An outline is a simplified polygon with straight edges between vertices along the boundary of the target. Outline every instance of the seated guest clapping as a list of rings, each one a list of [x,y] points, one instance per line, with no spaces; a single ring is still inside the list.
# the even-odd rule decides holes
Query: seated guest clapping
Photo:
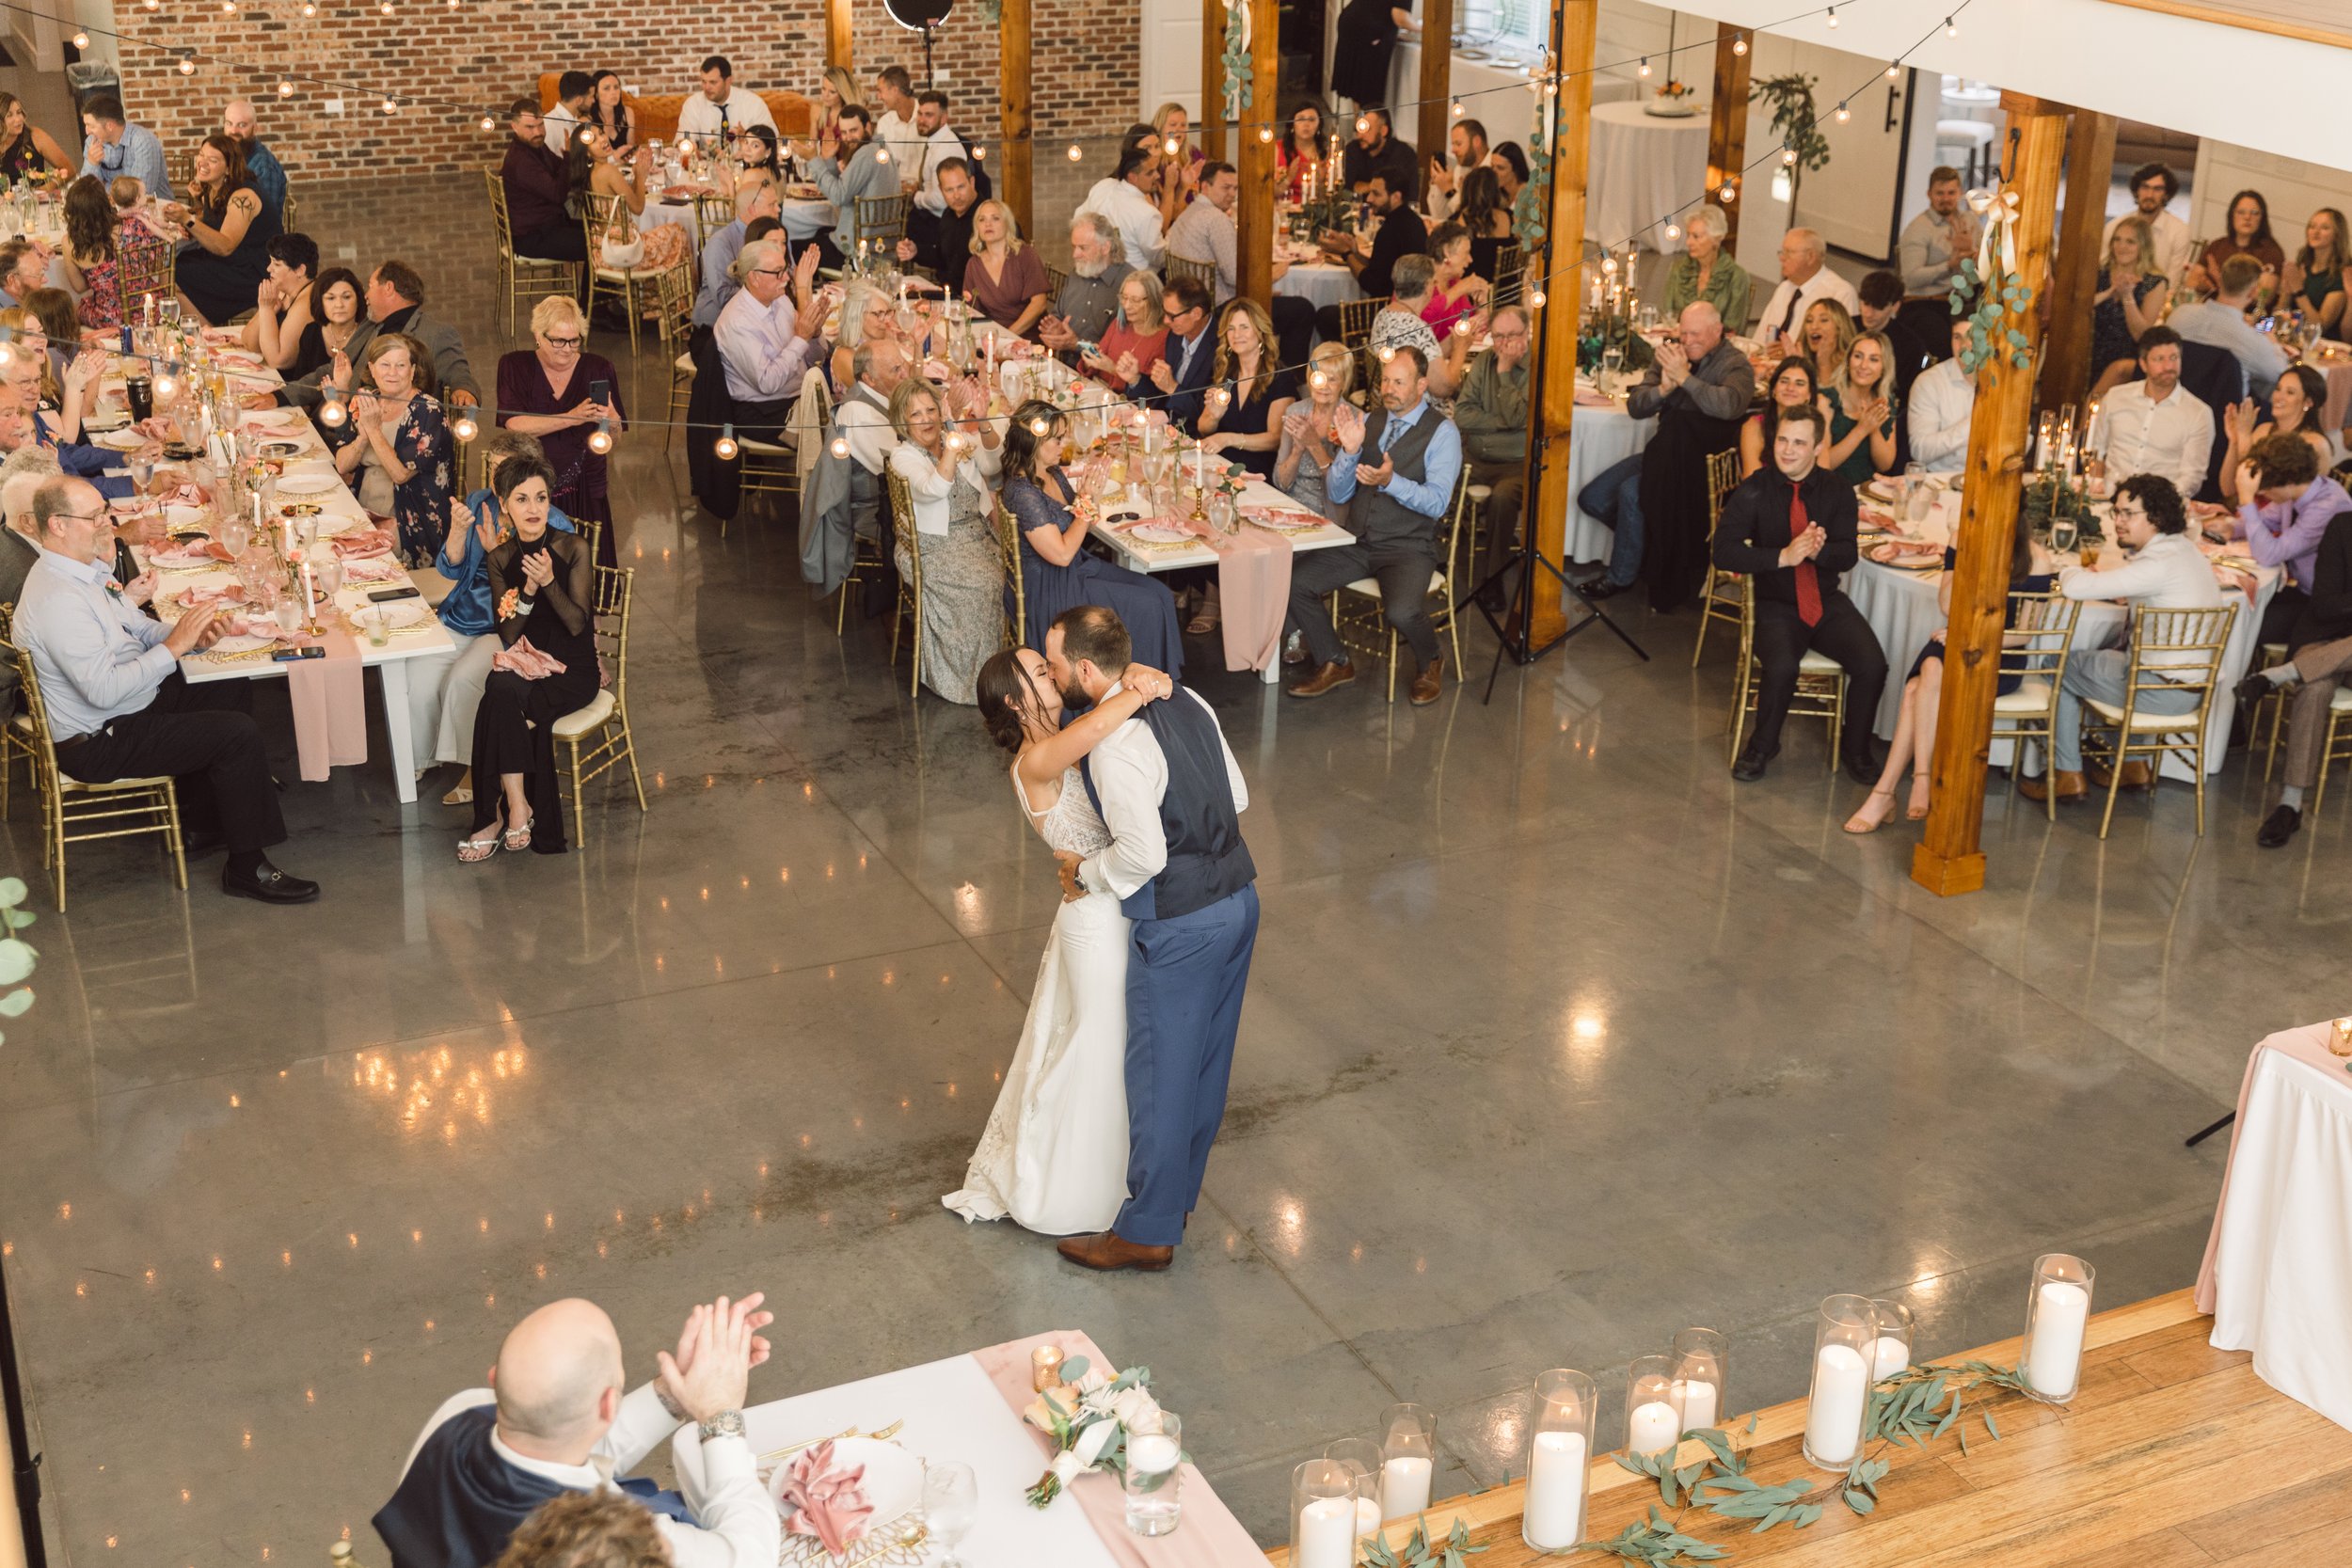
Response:
[[[818,251],[804,246],[797,270],[787,266],[784,245],[773,237],[745,245],[734,267],[741,288],[719,315],[714,333],[729,395],[735,401],[738,434],[771,438],[786,424],[807,368],[822,362],[826,345],[820,334],[828,309],[827,294],[813,286]],[[787,285],[796,282],[801,292],[797,297]]]
[[[2213,415],[2208,405],[2182,387],[2182,339],[2168,326],[2156,325],[2142,335],[2137,348],[2143,379],[2117,386],[2106,401],[2094,437],[2110,482],[2146,474],[2164,478],[2181,496],[2193,497],[2204,486],[2215,434]]]
[[[13,640],[31,656],[48,712],[58,769],[89,784],[163,773],[176,777],[190,857],[225,847],[230,853],[220,879],[223,892],[276,904],[315,900],[318,884],[289,876],[271,863],[263,851],[286,838],[264,744],[249,715],[250,682],[226,681],[192,687],[182,677],[177,660],[217,641],[223,630],[215,609],[191,610],[169,627],[140,610],[152,590],[152,573],[124,588],[113,578],[113,533],[103,497],[85,480],[63,476],[45,482],[34,495],[33,511],[42,554],[25,577],[13,625]]]
[[[64,473],[87,479],[107,499],[126,499],[135,492],[128,474],[109,471],[123,460],[123,454],[78,439],[78,410],[103,372],[103,354],[84,353],[69,368],[63,410],[52,412],[41,407],[41,380],[46,358],[16,354],[0,370],[0,403],[23,418],[15,429],[17,440],[28,440],[54,454]],[[76,430],[68,432],[64,420],[73,415]]]
[[[891,420],[902,442],[892,453],[889,467],[907,486],[914,529],[898,532],[895,562],[902,578],[914,580],[913,552],[920,551],[922,610],[921,668],[924,684],[952,703],[974,705],[978,669],[1000,645],[1005,575],[993,523],[991,483],[999,469],[999,434],[985,416],[986,396],[972,381],[956,382],[944,398],[930,383],[910,376],[892,398]]]
[[[1100,520],[1100,499],[1073,483],[1061,470],[1072,456],[1066,417],[1047,402],[1032,401],[1016,409],[1004,439],[1002,501],[1020,531],[1026,645],[1042,652],[1047,626],[1065,610],[1087,604],[1108,606],[1128,627],[1138,659],[1173,675],[1181,674],[1182,649],[1174,597],[1161,580],[1114,565],[1084,548],[1086,536]]]
[[[1713,558],[1716,567],[1751,577],[1755,621],[1754,652],[1761,667],[1754,727],[1732,768],[1732,777],[1744,783],[1760,778],[1780,747],[1780,732],[1792,701],[1804,652],[1818,651],[1840,663],[1848,678],[1844,731],[1837,743],[1849,777],[1874,785],[1880,769],[1871,735],[1887,673],[1886,658],[1869,624],[1838,587],[1839,578],[1857,562],[1858,507],[1852,485],[1833,471],[1818,466],[1826,423],[1818,408],[1795,407],[1780,411],[1774,430],[1772,465],[1740,484],[1726,500],[1714,536]]]
[[[1906,414],[1911,457],[1930,473],[1958,473],[1964,467],[1976,390],[1975,376],[1962,364],[1961,356],[1971,344],[1969,321],[1963,317],[1953,322],[1950,336],[1951,356],[1926,370],[1914,383]]]
[[[1337,521],[1344,516],[1345,507],[1328,496],[1326,478],[1339,450],[1337,432],[1355,373],[1357,356],[1341,343],[1317,343],[1310,357],[1307,398],[1293,404],[1282,420],[1282,441],[1277,451],[1274,485],[1312,511]]]
[[[2336,516],[2322,537],[2306,606],[2287,640],[2291,657],[2277,666],[2246,675],[2235,689],[2237,704],[2246,710],[2262,696],[2281,691],[2287,706],[2288,740],[2281,788],[2257,833],[2258,847],[2282,847],[2299,829],[2303,798],[2318,782],[2331,704],[2342,683],[2352,679],[2352,513]]]
[[[1119,286],[1120,310],[1090,351],[1082,343],[1077,350],[1079,368],[1118,391],[1134,392],[1164,359],[1168,337],[1162,308],[1164,285],[1154,271],[1143,269],[1129,272]]]
[[[856,350],[873,344],[894,341],[903,349],[910,363],[920,363],[926,353],[928,332],[901,330],[898,304],[890,293],[869,278],[856,277],[843,283],[836,342],[830,358],[829,379],[835,388],[847,388],[853,380],[852,360]]]
[[[896,168],[881,160],[881,146],[873,141],[870,111],[861,104],[850,104],[840,113],[837,140],[811,149],[806,143],[794,142],[793,151],[810,170],[825,199],[835,207],[838,221],[830,235],[820,233],[814,242],[830,268],[843,265],[845,255],[855,247],[856,201],[898,195],[899,183]]]
[[[2128,558],[2123,563],[2101,570],[2062,563],[2057,587],[2067,598],[2083,601],[2115,600],[2156,610],[2217,608],[2224,601],[2212,568],[2187,532],[2187,513],[2181,493],[2170,482],[2153,474],[2140,474],[2117,485],[2109,518],[2112,534]],[[2194,711],[2201,698],[2196,689],[2126,691],[2132,654],[2128,648],[2076,648],[2067,660],[2055,708],[2051,775],[2020,782],[2024,797],[2041,802],[2054,787],[2061,804],[2087,795],[2081,753],[2081,710],[2087,699],[2118,705],[2129,700],[2139,714],[2181,714]],[[2123,765],[2122,787],[2145,787],[2153,780],[2146,762],[2136,759]],[[2193,662],[2198,655],[2186,650],[2149,657]],[[2112,781],[2103,769],[2093,776],[2103,788]]]
[[[1394,266],[1393,292],[1390,303],[1374,317],[1367,342],[1377,363],[1384,352],[1409,345],[1420,350],[1428,366],[1432,395],[1449,401],[1456,384],[1450,376],[1447,349],[1423,317],[1435,287],[1437,264],[1429,256],[1416,254],[1400,258]]]
[[[1213,385],[1204,401],[1199,427],[1203,448],[1268,479],[1273,475],[1284,415],[1299,395],[1297,372],[1277,366],[1278,356],[1269,314],[1257,301],[1243,298],[1229,305],[1224,313],[1220,342],[1213,362]]]
[[[2228,444],[2218,481],[2224,500],[2233,505],[2245,505],[2254,498],[2239,489],[2240,470],[2255,448],[2272,435],[2282,432],[2296,435],[2310,446],[2320,469],[2331,468],[2341,451],[2334,433],[2323,427],[2322,417],[2327,397],[2326,383],[2318,371],[2308,365],[2296,365],[2280,376],[2266,400],[2246,399],[2227,412]]]
[[[1820,457],[1820,466],[1836,469],[1847,482],[1859,486],[1876,474],[1895,472],[1897,458],[1896,432],[1900,415],[1899,397],[1895,388],[1891,345],[1882,334],[1867,331],[1854,337],[1843,360],[1824,379],[1824,393],[1830,408],[1830,444]]]
[[[2255,445],[2233,475],[2235,493],[2247,498],[2236,515],[2206,529],[2208,535],[2221,540],[2243,539],[2251,557],[2262,565],[2281,567],[2284,577],[2265,610],[2256,638],[2257,644],[2288,644],[2309,604],[2322,540],[2335,518],[2352,512],[2352,498],[2335,478],[2323,472],[2313,449],[2298,435],[2275,433]]]
[[[1426,602],[1432,578],[1440,570],[1440,532],[1462,465],[1459,433],[1428,399],[1426,365],[1420,349],[1401,346],[1380,369],[1380,407],[1365,417],[1344,408],[1337,415],[1339,447],[1326,482],[1332,499],[1348,505],[1346,524],[1357,544],[1298,555],[1293,566],[1289,611],[1290,626],[1301,632],[1313,670],[1289,694],[1303,698],[1318,697],[1356,678],[1353,666],[1330,619],[1325,600],[1334,590],[1368,576],[1379,581],[1384,616],[1408,642],[1418,670],[1410,693],[1416,706],[1435,702],[1441,691],[1442,659]]]
[[[331,356],[326,365],[299,380],[290,380],[275,393],[254,393],[244,399],[247,406],[268,407],[273,402],[316,409],[330,386],[347,396],[356,387],[350,360],[363,352],[372,338],[380,333],[401,333],[414,341],[424,352],[420,363],[431,365],[431,384],[438,388],[446,404],[473,406],[481,402],[480,390],[456,326],[429,314],[424,308],[425,285],[420,274],[404,261],[392,260],[381,263],[367,277],[363,293],[367,320],[350,334],[342,353]]]
[[[456,851],[463,863],[485,862],[501,848],[561,854],[567,847],[553,743],[553,721],[593,702],[599,688],[599,669],[594,622],[594,562],[584,539],[552,529],[550,517],[533,502],[511,506],[502,515],[513,533],[486,553],[484,571],[497,641],[474,721],[470,769],[475,796],[472,828]],[[520,460],[509,457],[500,472]]]
[[[1531,336],[1528,317],[1521,308],[1510,304],[1492,312],[1490,348],[1471,360],[1454,407],[1454,421],[1462,436],[1470,483],[1488,484],[1491,492],[1485,504],[1485,535],[1488,550],[1496,556],[1515,546],[1524,508],[1526,458],[1530,426],[1529,382]]]
[[[1118,314],[1120,285],[1130,270],[1120,260],[1119,233],[1108,218],[1098,213],[1085,212],[1073,217],[1069,227],[1072,258],[1071,270],[1038,327],[1041,341],[1073,363],[1078,341],[1098,341]]]
[[[1163,361],[1147,369],[1152,390],[1140,392],[1142,399],[1166,410],[1172,424],[1195,435],[1206,390],[1212,379],[1215,350],[1212,329],[1211,291],[1207,285],[1192,276],[1179,276],[1164,284],[1161,300],[1163,318],[1168,334]]]
[[[326,428],[326,442],[333,451],[337,470],[370,514],[395,518],[400,558],[412,567],[426,564],[440,543],[453,488],[453,442],[444,412],[436,398],[430,363],[418,341],[395,331],[371,338],[363,355],[372,389],[354,393],[344,423]]]
[[[493,657],[501,649],[487,572],[488,555],[516,531],[516,516],[567,534],[577,532],[574,522],[550,502],[555,477],[535,439],[504,432],[484,437],[505,448],[505,456],[486,455],[492,483],[461,500],[451,499],[446,532],[432,565],[453,584],[436,611],[453,646],[408,661],[412,752],[421,774],[437,762],[468,765],[468,770],[442,799],[445,805],[470,804],[474,794],[470,769],[476,718]]]
[[[782,1546],[782,1519],[760,1481],[742,1421],[750,1371],[767,1360],[771,1347],[758,1331],[773,1321],[757,1291],[732,1303],[724,1297],[690,1312],[675,1353],[659,1351],[657,1378],[625,1393],[625,1364],[619,1338],[603,1309],[578,1298],[555,1301],[522,1319],[501,1343],[490,1386],[453,1394],[434,1412],[410,1452],[395,1493],[372,1522],[390,1551],[392,1568],[490,1568],[538,1509],[568,1494],[627,1491],[661,1515],[658,1527],[670,1558],[684,1567],[774,1563]],[[650,1481],[612,1479],[638,1466],[688,1420],[699,1424],[701,1463],[683,1494],[660,1492]]]
[[[1740,476],[1743,480],[1755,474],[1766,464],[1771,452],[1772,428],[1781,409],[1820,405],[1819,389],[1810,360],[1799,354],[1784,357],[1774,369],[1766,390],[1765,406],[1743,422],[1740,434]]]
[[[740,285],[731,270],[744,245],[762,236],[752,232],[753,227],[765,219],[771,233],[779,225],[779,190],[775,182],[763,178],[739,181],[734,197],[734,219],[706,239],[700,256],[701,282],[691,318],[694,326],[711,326]]]
[[[2171,285],[2155,261],[2150,226],[2138,214],[2129,214],[2115,219],[2108,230],[2105,261],[2097,275],[2092,314],[2091,366],[2096,375],[2089,394],[2092,401],[2102,400],[2112,388],[2137,373],[2137,343],[2150,326],[2162,320]]]

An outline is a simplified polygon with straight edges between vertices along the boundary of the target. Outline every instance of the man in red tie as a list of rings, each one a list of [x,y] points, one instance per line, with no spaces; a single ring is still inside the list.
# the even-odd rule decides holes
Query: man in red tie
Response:
[[[1727,497],[1713,542],[1715,566],[1752,578],[1755,605],[1754,654],[1762,667],[1754,728],[1731,772],[1741,783],[1759,779],[1779,749],[1779,736],[1807,651],[1836,660],[1849,682],[1839,752],[1849,776],[1874,784],[1879,768],[1872,733],[1888,670],[1884,654],[1868,622],[1837,587],[1839,578],[1858,561],[1855,491],[1834,471],[1816,467],[1816,458],[1826,435],[1824,417],[1810,405],[1783,410],[1772,433],[1772,461]]]

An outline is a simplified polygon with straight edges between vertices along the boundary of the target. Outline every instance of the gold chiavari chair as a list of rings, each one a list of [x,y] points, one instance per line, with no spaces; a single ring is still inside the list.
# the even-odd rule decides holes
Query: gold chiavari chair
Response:
[[[1524,252],[1520,242],[1511,241],[1498,249],[1495,265],[1495,295],[1497,304],[1518,303],[1524,292]]]
[[[1848,676],[1842,666],[1826,655],[1809,648],[1801,657],[1798,678],[1788,717],[1817,717],[1828,721],[1826,752],[1830,769],[1836,771],[1848,691]],[[1734,699],[1731,709],[1729,755],[1735,762],[1740,754],[1747,716],[1757,710],[1761,668],[1754,650],[1755,612],[1753,578],[1737,578],[1741,600],[1740,639]]]
[[[1000,560],[1007,578],[1004,645],[1008,649],[1020,647],[1025,640],[1025,589],[1020,555],[1020,527],[1018,521],[999,499],[994,509],[995,529]]]
[[[2133,612],[2133,633],[2122,703],[2113,704],[2092,699],[2084,704],[2085,740],[2103,740],[2109,768],[2109,784],[2099,836],[2107,836],[2125,763],[2137,756],[2146,760],[2153,784],[2168,755],[2183,755],[2194,770],[2197,833],[2203,834],[2207,720],[2228,642],[2242,599],[2233,594],[2230,602],[2217,609],[2165,610],[2138,607]],[[2185,690],[2196,693],[2196,708],[2186,713],[2139,711],[2137,699],[2146,692]]]
[[[1215,261],[1200,261],[1169,252],[1163,256],[1163,269],[1168,279],[1183,277],[1195,277],[1210,289],[1214,294],[1218,283]]]
[[[1369,657],[1385,657],[1388,666],[1385,700],[1393,703],[1399,633],[1387,618],[1378,578],[1367,576],[1347,584],[1333,594],[1333,621],[1344,645]],[[1428,612],[1433,627],[1449,641],[1455,680],[1463,679],[1457,617],[1457,552],[1470,501],[1467,483],[1458,478],[1441,529],[1438,566],[1428,586]]]
[[[2324,801],[2328,774],[2333,762],[2339,760],[2352,762],[2352,685],[2339,685],[2330,701],[2328,711],[2328,721],[2321,751],[2319,770],[2312,809],[2314,816]]]
[[[2265,761],[2264,779],[2266,784],[2273,776],[2288,708],[2286,689],[2274,687],[2256,700],[2246,714],[2247,730],[2249,745],[2265,744],[2261,739],[2264,717],[2267,716],[2269,721]],[[2287,658],[2285,643],[2273,642],[2258,645],[2255,668],[2262,670],[2273,668]]]
[[[39,786],[37,756],[33,748],[33,728],[29,713],[24,710],[20,702],[19,709],[0,730],[0,822],[8,816],[12,778],[16,760],[21,756],[25,763],[28,787]],[[13,641],[12,622],[15,606],[11,603],[0,603],[0,660],[5,660],[8,668],[14,670],[17,655]]]
[[[687,257],[656,277],[657,325],[664,354],[685,354],[692,332],[691,319],[697,290],[692,260]]]
[[[484,171],[493,216],[505,333],[510,337],[516,331],[517,303],[524,298],[534,299],[551,293],[562,293],[577,297],[580,285],[580,264],[568,261],[520,256],[514,250],[512,228],[502,182],[496,168]],[[124,298],[135,298],[133,280],[126,275]]]
[[[1049,285],[1048,294],[1050,300],[1057,300],[1062,290],[1068,279],[1068,273],[1047,264],[1045,270]]]
[[[295,194],[289,188],[283,201],[281,212],[281,228],[287,231],[298,231],[298,203]]]
[[[906,546],[900,565],[898,597],[892,623],[891,662],[895,668],[902,624],[911,618],[913,659],[910,685],[911,697],[919,697],[923,639],[923,589],[920,547],[908,484],[893,467],[884,467],[892,528],[896,538]]]
[[[43,865],[51,874],[54,897],[59,913],[66,910],[66,846],[101,839],[152,833],[162,836],[178,888],[187,888],[183,836],[174,780],[167,775],[121,779],[103,784],[86,784],[63,775],[56,763],[53,739],[33,659],[28,651],[15,649],[22,692],[30,722],[29,745],[35,780],[42,803]]]
[[[852,261],[857,243],[868,242],[876,245],[894,246],[898,240],[904,237],[912,201],[911,195],[859,198],[855,201],[852,218],[851,242]]]
[[[1994,699],[1992,735],[1994,740],[2009,739],[2014,744],[2010,771],[2013,791],[2026,776],[2026,747],[2041,745],[2046,769],[2055,734],[2056,703],[2071,651],[2080,603],[2059,594],[2010,594],[2009,625],[1996,660],[1999,676],[2018,678],[2016,689]],[[2057,815],[2057,791],[2049,790],[2044,798],[2048,815],[2053,822]]]
[[[589,308],[592,311],[599,296],[616,301],[627,318],[632,355],[637,351],[642,318],[646,305],[659,300],[665,269],[647,266],[621,267],[603,263],[600,250],[616,222],[626,229],[629,237],[637,236],[638,229],[619,197],[589,193],[581,196],[582,224],[589,261]]]
[[[1360,350],[1369,340],[1373,324],[1378,313],[1391,303],[1391,295],[1343,301],[1338,306],[1342,344],[1351,350]]]
[[[1693,654],[1692,669],[1700,662],[1709,624],[1718,621],[1736,627],[1740,621],[1746,597],[1740,574],[1720,570],[1712,564],[1711,546],[1725,498],[1740,483],[1740,451],[1735,447],[1707,457],[1709,559],[1701,597],[1702,617]]]
[[[710,236],[735,220],[735,198],[707,191],[694,197],[697,253],[707,245]]]
[[[628,636],[633,569],[594,566],[593,616],[596,650],[610,670],[611,682],[586,705],[553,721],[552,738],[563,752],[558,768],[569,785],[577,845],[584,848],[589,835],[582,791],[584,784],[626,763],[641,813],[648,810],[635,757],[626,699]],[[596,540],[589,538],[592,561]]]

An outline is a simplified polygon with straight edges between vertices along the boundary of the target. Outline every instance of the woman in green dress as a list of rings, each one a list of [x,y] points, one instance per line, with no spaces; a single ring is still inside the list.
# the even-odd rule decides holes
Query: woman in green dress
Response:
[[[1724,248],[1724,220],[1713,208],[1701,207],[1690,214],[1684,224],[1686,250],[1668,270],[1661,311],[1666,320],[1676,320],[1687,305],[1702,300],[1715,306],[1728,334],[1743,333],[1751,312],[1752,278]]]
[[[1821,451],[1819,466],[1834,469],[1851,484],[1860,485],[1878,474],[1895,472],[1897,454],[1896,430],[1900,412],[1892,372],[1893,353],[1886,338],[1879,332],[1863,332],[1854,338],[1842,363],[1826,378],[1822,388],[1831,409],[1830,442]]]

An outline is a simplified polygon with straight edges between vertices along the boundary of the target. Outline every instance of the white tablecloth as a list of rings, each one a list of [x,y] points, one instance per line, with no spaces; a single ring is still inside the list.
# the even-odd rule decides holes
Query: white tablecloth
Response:
[[[1325,262],[1294,264],[1273,286],[1275,294],[1302,298],[1319,308],[1362,297],[1361,291],[1350,270],[1344,266]]]
[[[2215,1314],[2211,1343],[2221,1350],[2252,1350],[2254,1370],[2265,1383],[2344,1426],[2352,1426],[2352,1060],[2329,1054],[2327,1024],[2270,1035],[2255,1050],[2243,1081],[2227,1174],[2198,1286],[2197,1306]]]
[[[1709,119],[1705,112],[1679,119],[1651,116],[1640,100],[1597,105],[1592,110],[1589,184],[1585,238],[1615,250],[1634,242],[1661,253],[1680,250],[1680,244],[1664,239],[1663,220],[1686,208],[1705,188]]]
[[[787,199],[780,203],[779,217],[788,236],[795,242],[806,241],[834,229],[837,222],[837,213],[833,203],[820,199]]]
[[[1613,544],[1613,530],[1581,511],[1577,501],[1586,484],[1614,464],[1645,449],[1656,429],[1656,420],[1633,420],[1620,402],[1606,407],[1579,404],[1574,412],[1569,448],[1568,507],[1565,537],[1568,562],[1607,561]]]

